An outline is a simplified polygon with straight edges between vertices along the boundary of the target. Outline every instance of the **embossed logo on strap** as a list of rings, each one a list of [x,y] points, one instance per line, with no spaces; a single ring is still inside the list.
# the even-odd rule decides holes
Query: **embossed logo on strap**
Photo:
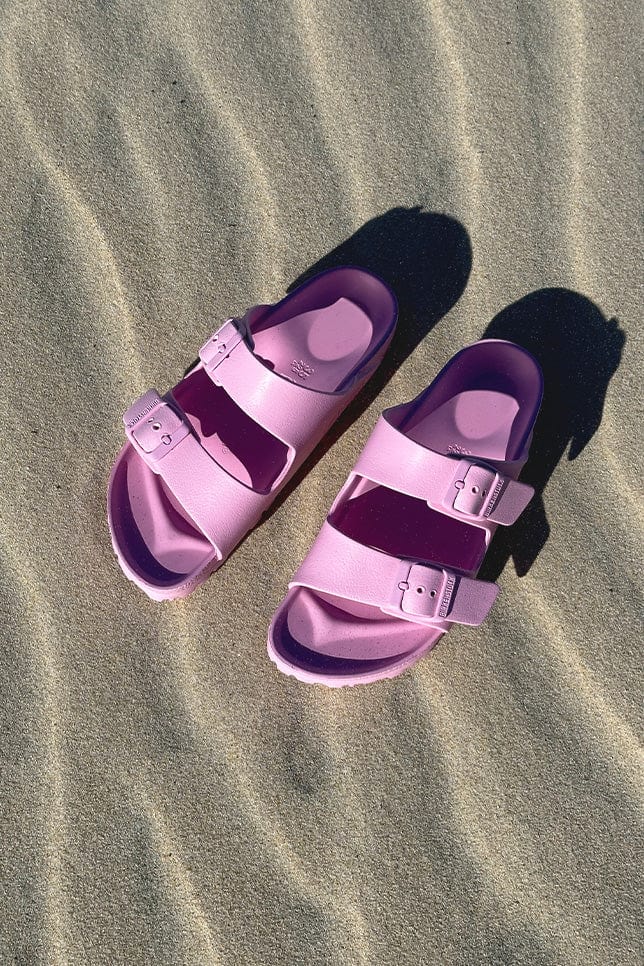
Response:
[[[499,497],[505,481],[502,476],[498,481],[493,491],[488,504],[484,511],[484,515],[486,518],[490,516]]]
[[[439,610],[438,612],[440,617],[447,617],[448,612],[456,582],[456,575],[452,574],[448,572],[440,603]]]
[[[151,412],[161,403],[161,399],[156,390],[149,390],[134,403],[126,413],[124,419],[126,429],[130,429]]]

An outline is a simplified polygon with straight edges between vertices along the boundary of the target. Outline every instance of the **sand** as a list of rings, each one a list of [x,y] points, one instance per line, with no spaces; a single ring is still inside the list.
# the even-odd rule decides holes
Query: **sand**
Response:
[[[641,452],[640,232],[637,217],[639,4],[630,1],[461,4],[444,1],[51,4],[6,2],[0,11],[1,286],[0,639],[0,961],[13,964],[455,964],[641,964],[638,875],[642,857],[641,642],[642,461]],[[540,355],[548,392],[526,476],[540,491],[526,518],[494,547],[483,575],[500,578],[502,596],[482,629],[457,628],[423,663],[397,680],[341,692],[305,686],[279,675],[264,653],[269,620],[381,409],[414,396],[457,349],[487,333],[515,338]],[[273,301],[306,272],[345,260],[375,268],[396,288],[401,304],[399,334],[382,372],[268,519],[205,586],[184,602],[155,605],[124,579],[112,553],[105,517],[106,478],[122,440],[120,414],[147,387],[171,388],[219,321],[259,301]]]

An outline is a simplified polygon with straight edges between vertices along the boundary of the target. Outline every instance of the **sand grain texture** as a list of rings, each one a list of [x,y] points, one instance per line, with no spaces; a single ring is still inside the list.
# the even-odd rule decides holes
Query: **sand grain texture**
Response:
[[[639,5],[609,2],[459,4],[445,0],[206,3],[25,4],[9,0],[0,7],[0,102],[1,158],[0,308],[5,336],[0,374],[0,646],[0,962],[16,964],[252,964],[618,966],[640,963],[641,749],[642,346],[639,336],[641,235],[637,219]],[[542,358],[548,385],[528,478],[540,492],[525,520],[495,546],[485,575],[499,578],[503,593],[484,628],[455,630],[431,657],[396,681],[335,693],[281,677],[265,657],[266,625],[380,410],[415,395],[459,347],[487,333],[523,341]],[[400,329],[386,367],[305,476],[208,584],[183,603],[154,605],[124,579],[113,556],[105,519],[105,482],[121,441],[120,414],[148,386],[172,387],[218,321],[261,300],[273,301],[307,271],[344,261],[367,265],[386,276],[401,298]]]

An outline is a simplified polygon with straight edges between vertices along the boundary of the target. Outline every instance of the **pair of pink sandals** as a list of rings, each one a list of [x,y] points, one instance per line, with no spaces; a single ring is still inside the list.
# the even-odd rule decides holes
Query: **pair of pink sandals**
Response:
[[[393,677],[418,661],[454,623],[479,625],[499,593],[496,584],[474,579],[497,526],[513,524],[532,497],[532,488],[516,480],[526,460],[542,394],[542,372],[531,354],[510,342],[486,339],[460,351],[419,396],[382,414],[271,623],[267,651],[279,669],[304,681],[342,687]],[[128,440],[116,460],[109,482],[108,513],[113,545],[124,573],[156,601],[185,597],[219,567],[272,503],[276,496],[381,362],[394,332],[397,315],[396,297],[384,282],[365,270],[344,266],[311,279],[275,305],[255,306],[241,319],[228,319],[202,347],[198,365],[169,393],[146,392],[123,416]]]

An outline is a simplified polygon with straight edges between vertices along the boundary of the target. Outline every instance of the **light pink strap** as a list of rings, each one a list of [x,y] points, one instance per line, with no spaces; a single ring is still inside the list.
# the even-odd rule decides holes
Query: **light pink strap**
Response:
[[[378,607],[384,612],[420,624],[438,624],[445,622],[478,625],[485,619],[498,593],[497,584],[473,579],[439,567],[397,558],[359,543],[337,530],[327,520],[289,586],[302,586],[342,598]]]
[[[440,454],[425,447],[391,425],[383,413],[379,419],[352,471],[389,488],[426,501],[430,507],[455,518],[466,518],[483,525],[487,522],[505,525],[514,523],[534,494],[533,488],[500,473],[492,466],[472,460]]]
[[[204,449],[192,431],[191,426],[174,401],[169,402],[161,398],[155,390],[150,390],[129,408],[124,417],[127,436],[137,453],[155,473],[159,475],[186,512],[223,558],[233,550],[242,535],[255,525],[266,505],[267,496],[256,493],[228,474]]]
[[[346,401],[345,394],[320,392],[295,383],[273,371],[255,355],[249,343],[244,320],[230,319],[203,345],[199,353],[205,371],[215,384],[222,387],[235,403],[257,423],[297,452],[307,447],[311,439],[320,437],[330,426]]]

